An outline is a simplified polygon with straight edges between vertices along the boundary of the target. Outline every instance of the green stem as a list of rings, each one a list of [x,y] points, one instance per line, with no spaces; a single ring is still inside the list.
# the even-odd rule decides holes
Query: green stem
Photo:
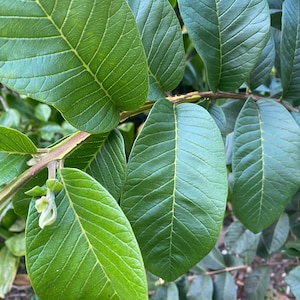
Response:
[[[37,162],[31,167],[25,171],[15,179],[3,188],[0,192],[0,211],[8,203],[10,198],[26,183],[34,176],[42,170],[47,167],[48,164],[53,161],[62,159],[81,143],[83,141],[91,135],[85,132],[78,132],[73,134],[58,144],[51,148],[49,150],[47,154],[43,153],[43,159]]]

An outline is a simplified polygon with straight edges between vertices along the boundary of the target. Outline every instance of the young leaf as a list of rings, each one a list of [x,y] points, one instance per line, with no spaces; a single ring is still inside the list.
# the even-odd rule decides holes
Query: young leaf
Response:
[[[300,24],[299,20],[300,16],[300,5],[299,1],[289,0],[285,0],[283,4],[282,21],[282,33],[280,47],[281,77],[282,86],[283,90],[282,98],[291,101],[299,99],[300,87],[299,88],[300,70],[300,44],[299,40],[300,30]]]
[[[126,160],[123,137],[118,130],[111,131],[113,132],[91,136],[80,145],[65,161],[65,165],[69,167],[76,167],[85,171],[98,181],[99,181],[102,186],[107,189],[110,194],[117,200],[119,200],[125,178],[126,166]]]
[[[232,202],[235,214],[245,226],[254,232],[259,232],[274,222],[282,213],[286,205],[299,188],[300,180],[300,129],[288,111],[280,104],[273,100],[261,100],[256,103],[250,98],[245,104],[238,118],[235,129],[233,155],[233,162],[234,184],[232,198]]]
[[[245,280],[245,287],[244,287],[246,295],[246,299],[253,300],[259,300],[264,299],[269,284],[270,278],[270,267],[268,266],[258,266],[250,272]]]
[[[161,98],[165,96],[164,92],[174,89],[180,82],[183,76],[185,65],[185,56],[180,25],[177,17],[173,9],[168,0],[153,1],[135,0],[127,0],[134,14],[140,32],[143,45],[148,59],[149,75],[150,90],[147,98],[153,100]]]
[[[64,189],[56,198],[58,214],[56,222],[52,225],[41,230],[38,226],[38,215],[31,203],[26,232],[26,249],[28,272],[35,291],[41,299],[148,299],[146,277],[140,251],[130,225],[117,203],[109,193],[95,180],[84,172],[75,169],[67,168],[61,170],[60,174]]]
[[[227,195],[227,171],[225,165],[224,145],[219,131],[214,121],[205,109],[195,104],[182,104],[174,107],[169,101],[162,99],[157,102],[152,109],[145,124],[136,141],[129,159],[127,176],[121,203],[122,208],[130,221],[139,242],[147,269],[151,272],[169,281],[174,280],[194,265],[209,252],[216,243],[223,217]]]
[[[0,152],[12,154],[23,154],[21,155],[29,154],[33,154],[37,152],[37,148],[36,147],[33,143],[26,135],[15,129],[10,128],[2,126],[0,126]]]
[[[208,79],[211,90],[215,93],[217,90],[232,91],[238,88],[246,79],[253,68],[259,56],[267,41],[270,23],[270,19],[267,1],[255,0],[246,0],[242,1],[230,0],[226,1],[214,0],[199,1],[187,0],[178,0],[179,6],[184,23],[197,51],[203,60],[206,66]]]
[[[7,86],[21,93],[56,107],[72,125],[81,130],[96,133],[109,131],[119,123],[119,110],[132,110],[137,108],[146,100],[148,85],[148,79],[146,59],[135,20],[125,0],[103,0],[99,1],[85,0],[83,6],[81,0],[66,0],[57,2],[56,0],[18,1],[2,0],[1,5],[0,28],[0,81]]]
[[[237,288],[235,284],[235,282],[231,274],[227,272],[223,272],[225,273],[218,274],[215,279],[214,282],[214,291],[213,300],[225,300],[223,299],[229,300],[233,300],[237,299],[237,295],[236,294]]]
[[[297,266],[299,267],[296,267],[291,271],[289,273],[286,277],[285,280],[290,287],[292,292],[296,298],[297,299],[299,299],[300,297],[300,284],[299,286],[300,278],[300,266]]]

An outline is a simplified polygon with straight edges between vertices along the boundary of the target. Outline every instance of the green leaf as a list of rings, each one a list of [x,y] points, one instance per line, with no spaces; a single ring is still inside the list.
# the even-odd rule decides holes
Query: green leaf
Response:
[[[290,228],[289,225],[289,220],[288,215],[284,213],[280,217],[276,222],[269,227],[263,231],[261,238],[265,247],[269,254],[271,254],[279,250],[284,244],[288,237]]]
[[[0,253],[0,298],[4,298],[5,294],[9,292],[12,286],[15,277],[17,273],[19,258],[12,255],[12,253],[8,250],[9,249],[5,246],[1,248]]]
[[[22,173],[27,167],[26,162],[30,159],[30,155],[20,155],[16,154],[0,153],[0,186],[8,183],[13,179]]]
[[[281,80],[283,91],[282,98],[291,101],[298,100],[300,91],[299,83],[300,77],[300,41],[299,37],[300,33],[300,2],[292,0],[287,0],[283,2],[282,23],[282,33],[280,47],[281,76]]]
[[[266,82],[270,75],[271,71],[274,66],[275,60],[275,46],[273,36],[274,35],[270,34],[268,41],[261,54],[254,68],[251,72],[247,82],[250,89],[253,90]]]
[[[211,277],[207,275],[200,275],[196,277],[195,277],[192,282],[188,292],[187,295],[187,299],[190,300],[202,300],[213,299],[213,283]]]
[[[158,288],[154,296],[154,300],[179,300],[179,294],[177,286],[175,282],[171,282],[159,287]]]
[[[14,154],[33,154],[37,152],[37,148],[36,147],[33,143],[26,135],[15,129],[9,128],[2,126],[0,126],[0,152]]]
[[[259,101],[256,103],[250,98],[245,104],[238,118],[235,129],[233,155],[233,162],[234,184],[232,198],[233,209],[236,215],[245,226],[254,232],[258,232],[264,229],[274,222],[282,213],[286,205],[299,188],[300,180],[300,129],[288,111],[280,104],[273,100],[268,99]]]
[[[227,195],[227,171],[225,165],[224,145],[219,131],[214,121],[205,109],[195,104],[182,104],[174,107],[169,101],[162,99],[154,105],[136,141],[129,159],[127,177],[121,202],[122,207],[132,225],[142,251],[146,266],[149,271],[169,281],[173,280],[185,272],[205,256],[215,245],[223,218]]]
[[[270,18],[267,1],[255,0],[240,1],[232,0],[225,1],[215,0],[198,1],[190,0],[178,0],[179,6],[184,23],[197,51],[201,57],[206,67],[209,85],[212,91],[216,92],[217,90],[232,91],[236,90],[246,79],[253,68],[259,56],[267,41],[270,23]]]
[[[122,136],[118,130],[113,130],[112,132],[98,135],[94,135],[90,137],[79,146],[66,160],[65,165],[69,167],[76,167],[85,171],[98,181],[99,181],[102,186],[107,189],[110,194],[117,200],[119,200],[122,188],[125,180],[126,166],[126,159],[124,146],[124,142]]]
[[[147,97],[148,79],[146,59],[135,20],[125,0],[85,0],[83,6],[81,0],[66,0],[57,2],[56,0],[18,1],[3,0],[1,4],[0,29],[0,81],[7,86],[19,92],[57,108],[72,125],[81,130],[93,133],[105,132],[115,127],[119,123],[119,110],[133,110],[141,106]]]
[[[39,104],[34,108],[35,115],[38,119],[42,121],[47,122],[51,115],[51,109],[48,105],[44,104]]]
[[[222,299],[231,300],[236,300],[237,298],[236,291],[237,293],[237,288],[235,284],[234,278],[232,276],[229,272],[223,272],[225,273],[218,274],[215,279],[214,282],[214,289],[213,300],[224,300]]]
[[[212,270],[216,270],[225,268],[226,266],[222,255],[220,251],[217,247],[214,247],[207,256],[204,257],[198,264],[198,266],[208,270],[208,269]]]
[[[38,215],[32,202],[30,208],[26,231],[26,249],[28,273],[37,295],[42,299],[148,299],[146,277],[139,248],[129,223],[117,203],[107,191],[95,180],[80,170],[67,168],[61,170],[60,174],[64,189],[56,198],[58,214],[56,222],[52,225],[41,230],[38,226]]]
[[[245,280],[245,287],[244,287],[247,300],[260,300],[265,298],[265,296],[267,289],[269,285],[270,277],[270,267],[268,266],[258,266],[250,272]]]
[[[11,237],[4,241],[6,246],[14,256],[24,256],[25,254],[25,234],[26,233],[22,232]]]
[[[143,45],[147,56],[149,71],[149,77],[150,89],[147,99],[155,100],[165,96],[164,92],[172,90],[179,84],[182,79],[185,67],[185,56],[180,25],[177,17],[173,9],[168,0],[153,1],[135,0],[127,0],[133,12],[140,32]]]
[[[300,266],[296,267],[291,271],[289,273],[286,277],[285,280],[290,287],[292,292],[296,298],[297,299],[299,299],[300,297],[300,284],[299,286],[300,278]]]
[[[260,237],[260,233],[256,234],[252,233],[251,231],[247,229],[239,222],[235,221],[230,225],[226,231],[225,236],[224,242],[225,246],[229,253],[236,255],[244,260],[244,264],[251,264],[256,255],[256,252]]]

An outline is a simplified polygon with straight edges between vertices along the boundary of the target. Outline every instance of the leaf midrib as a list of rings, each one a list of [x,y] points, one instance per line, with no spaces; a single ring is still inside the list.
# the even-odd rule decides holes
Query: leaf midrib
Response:
[[[99,86],[101,90],[103,90],[108,99],[110,100],[113,106],[117,107],[116,103],[113,100],[110,95],[96,76],[82,58],[77,51],[72,45],[62,31],[56,24],[52,18],[47,12],[40,2],[40,0],[36,0],[37,3],[40,8],[43,12],[47,18],[55,28],[58,32],[60,36],[66,43],[70,49],[79,60],[80,62],[87,71],[92,77],[94,80]]]

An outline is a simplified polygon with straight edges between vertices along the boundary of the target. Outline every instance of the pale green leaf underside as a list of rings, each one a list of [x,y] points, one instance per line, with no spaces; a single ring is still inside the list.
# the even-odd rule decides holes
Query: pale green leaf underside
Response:
[[[83,2],[79,0],[40,0],[28,1],[18,0],[14,1],[5,0],[1,2],[0,29],[0,81],[4,84],[19,92],[56,107],[72,125],[81,130],[95,133],[108,131],[116,126],[119,121],[119,110],[132,110],[137,108],[146,100],[148,85],[147,64],[139,34],[133,15],[125,0],[87,0]]]
[[[300,154],[299,150],[300,144],[300,129],[287,110],[280,104],[273,100],[261,100],[256,103],[253,100],[249,99],[244,106],[239,116],[236,124],[234,136],[233,157],[234,186],[233,190],[232,201],[235,214],[246,227],[255,232],[259,232],[275,221],[279,217],[283,211],[285,206],[299,187],[300,183]]]
[[[164,93],[173,89],[179,84],[183,76],[185,65],[185,56],[181,30],[178,19],[173,9],[168,0],[153,1],[135,0],[127,0],[133,12],[140,32],[143,45],[147,56],[149,71],[149,77],[150,89],[147,99],[154,100],[164,97]]]
[[[224,1],[218,0],[206,0],[202,1],[186,0],[179,0],[178,2],[183,20],[196,49],[206,66],[208,79],[210,87],[215,93],[217,90],[234,91],[245,81],[256,62],[264,46],[267,41],[270,23],[270,20],[267,1],[257,0],[243,0],[245,1],[233,0]]]
[[[12,154],[20,154],[24,155],[29,154],[33,154],[37,152],[37,148],[34,144],[26,135],[15,129],[2,126],[0,126],[0,152]]]
[[[139,249],[130,225],[117,203],[107,191],[95,180],[83,172],[75,169],[64,169],[60,171],[64,190],[57,196],[58,216],[54,224],[42,230],[38,227],[37,222],[38,216],[32,205],[27,223],[27,237],[26,246],[28,271],[35,290],[40,299],[147,299],[147,287],[143,263]]]
[[[102,186],[107,189],[110,194],[117,200],[120,198],[121,190],[124,183],[126,168],[126,160],[123,137],[118,130],[111,131],[113,132],[101,134],[91,136],[87,139],[72,153],[65,159],[65,166],[70,167],[75,167],[85,171],[98,181],[99,181]]]
[[[153,273],[167,280],[173,280],[182,274],[194,265],[210,251],[214,245],[218,236],[224,212],[227,195],[227,177],[225,165],[224,148],[220,133],[215,123],[206,110],[195,104],[183,104],[175,107],[168,101],[164,99],[156,102],[134,146],[129,160],[127,177],[121,202],[121,206],[132,225],[143,254],[146,267]]]
[[[282,33],[280,47],[281,78],[283,93],[282,97],[286,100],[298,100],[300,91],[299,83],[300,77],[300,6],[299,1],[287,0],[283,2],[282,25]]]

